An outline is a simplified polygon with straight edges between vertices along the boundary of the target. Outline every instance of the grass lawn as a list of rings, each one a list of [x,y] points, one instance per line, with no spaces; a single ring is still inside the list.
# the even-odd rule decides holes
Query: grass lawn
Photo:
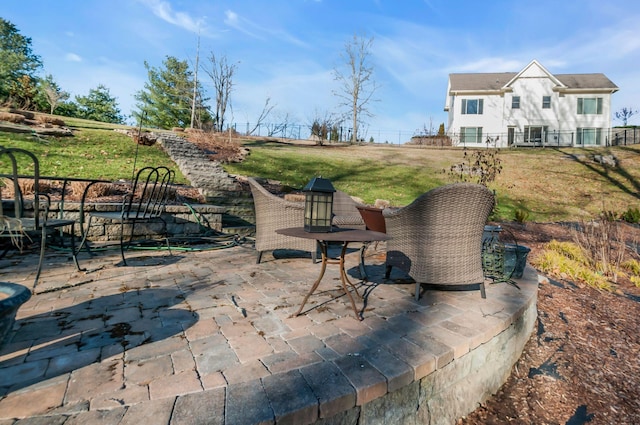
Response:
[[[74,137],[53,137],[49,136],[37,138],[27,134],[0,132],[0,146],[23,148],[34,153],[40,161],[40,174],[44,176],[60,176],[80,178],[115,180],[132,178],[134,163],[137,170],[145,166],[167,166],[176,171],[176,183],[188,183],[175,164],[158,145],[148,146],[139,146],[129,137],[123,134],[112,130],[85,128],[74,128]]]
[[[640,178],[640,145],[627,147],[597,148],[537,148],[503,149],[499,153],[503,168],[496,181],[488,185],[497,192],[498,202],[495,219],[514,220],[516,210],[527,211],[529,220],[545,222],[572,220],[594,216],[605,210],[620,213],[639,206]],[[279,180],[294,187],[301,187],[316,174],[331,180],[336,187],[371,203],[378,199],[388,200],[394,205],[405,205],[422,193],[434,187],[455,181],[448,171],[450,166],[464,161],[462,149],[440,149],[410,146],[374,145],[326,147],[257,142],[247,142],[252,152],[243,163],[224,166],[232,174],[260,176]],[[608,168],[593,160],[594,155],[613,155],[620,161],[617,168]]]
[[[502,171],[489,187],[495,190],[498,197],[498,207],[493,218],[497,220],[514,220],[516,211],[528,213],[527,220],[544,222],[576,220],[594,216],[603,211],[623,212],[639,207],[640,177],[640,145],[625,147],[599,148],[525,148],[501,150],[498,155],[502,163]],[[295,188],[302,188],[314,175],[330,179],[335,187],[372,204],[377,199],[385,199],[395,206],[406,205],[428,189],[457,180],[447,172],[452,165],[464,162],[463,150],[380,144],[315,146],[308,143],[286,143],[275,141],[256,140],[241,142],[252,151],[243,162],[224,165],[225,169],[232,174],[270,178]],[[28,134],[0,132],[0,145],[22,147],[35,153],[40,160],[42,175],[115,180],[131,178],[135,162],[136,169],[149,165],[165,165],[177,171],[177,183],[189,183],[159,146],[139,146],[128,137],[113,130],[114,125],[64,118],[74,130],[75,137],[55,137],[35,138]],[[593,160],[594,155],[614,155],[618,161],[618,167],[608,168]]]

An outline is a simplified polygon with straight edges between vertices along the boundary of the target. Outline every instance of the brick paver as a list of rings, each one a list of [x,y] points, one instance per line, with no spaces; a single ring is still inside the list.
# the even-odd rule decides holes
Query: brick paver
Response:
[[[358,280],[357,250],[348,256],[348,273],[366,299],[357,299],[358,308],[365,306],[362,322],[355,319],[349,301],[338,287],[336,266],[330,265],[317,293],[311,296],[302,315],[291,318],[320,270],[320,264],[313,264],[308,257],[269,258],[255,265],[255,252],[246,245],[220,250],[186,252],[172,257],[161,251],[129,252],[131,267],[117,267],[119,251],[98,253],[92,258],[80,255],[87,272],[78,273],[63,253],[49,254],[36,292],[20,310],[13,330],[0,350],[0,423],[7,424],[24,417],[45,423],[183,424],[204,423],[216,424],[307,423],[336,414],[401,389],[481,345],[509,326],[535,296],[536,282],[522,282],[519,289],[503,284],[487,286],[487,299],[482,299],[478,292],[456,293],[426,291],[418,303],[413,298],[414,286],[403,276],[384,281],[383,255],[367,256],[369,281],[363,284]],[[32,254],[1,261],[0,280],[31,285],[36,262]]]

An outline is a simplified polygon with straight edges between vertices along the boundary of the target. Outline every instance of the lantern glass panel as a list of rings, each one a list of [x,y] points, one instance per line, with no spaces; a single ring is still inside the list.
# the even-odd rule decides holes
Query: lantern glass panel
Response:
[[[333,198],[333,193],[328,193],[308,192],[306,197],[305,216],[305,230],[309,232],[327,232],[331,231],[332,202]]]
[[[331,228],[333,197],[335,190],[329,180],[320,177],[316,177],[309,182],[303,190],[305,193],[305,204],[304,227],[305,231],[310,232],[330,232]]]

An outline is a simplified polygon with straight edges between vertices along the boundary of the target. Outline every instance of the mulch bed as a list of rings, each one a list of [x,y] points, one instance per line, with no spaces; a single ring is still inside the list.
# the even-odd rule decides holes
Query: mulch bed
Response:
[[[458,420],[459,424],[479,425],[496,424],[640,424],[640,289],[624,280],[620,281],[615,292],[604,292],[573,282],[556,279],[547,279],[540,282],[538,298],[538,323],[511,375],[498,393],[481,405],[472,413]],[[531,256],[535,256],[547,242],[553,239],[570,240],[568,225],[558,223],[529,223],[525,226],[516,224],[504,223],[503,227],[509,228],[521,243],[532,248]],[[638,229],[629,225],[628,234],[630,241],[636,240]]]

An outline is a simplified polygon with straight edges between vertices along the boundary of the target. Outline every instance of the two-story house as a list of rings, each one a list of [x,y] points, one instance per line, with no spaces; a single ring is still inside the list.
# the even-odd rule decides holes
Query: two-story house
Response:
[[[567,146],[606,145],[611,125],[611,95],[618,90],[617,86],[603,74],[552,74],[534,59],[521,72],[489,73],[455,73],[449,75],[447,98],[444,110],[448,112],[448,134],[454,146],[490,147],[525,146]]]

